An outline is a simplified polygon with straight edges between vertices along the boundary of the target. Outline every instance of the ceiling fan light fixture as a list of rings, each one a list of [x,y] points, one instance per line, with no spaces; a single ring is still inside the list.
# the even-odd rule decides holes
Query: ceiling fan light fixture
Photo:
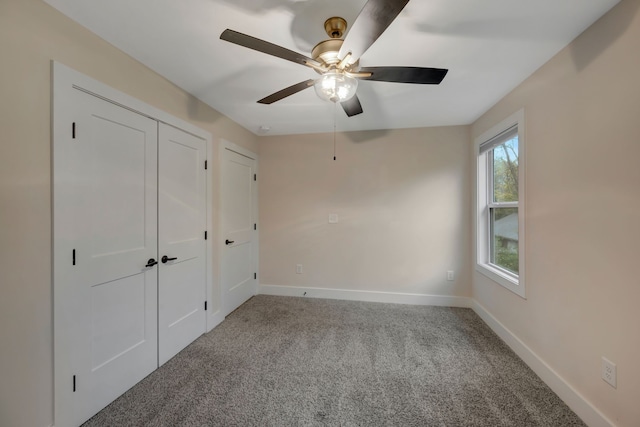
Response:
[[[320,78],[315,81],[314,86],[316,93],[321,99],[335,103],[342,102],[350,99],[355,95],[358,85],[358,80],[343,73],[335,71],[331,71],[324,74]]]
[[[317,79],[309,79],[283,89],[257,101],[261,104],[271,104],[313,86],[318,97],[336,104],[340,102],[348,118],[363,113],[362,107],[356,93],[359,79],[388,82],[422,84],[439,84],[447,73],[447,69],[416,67],[394,66],[360,68],[359,59],[386,30],[397,17],[410,0],[367,0],[348,33],[346,20],[335,16],[325,21],[325,30],[330,39],[319,42],[312,50],[311,57],[301,54],[258,38],[229,29],[224,30],[220,36],[222,40],[311,68],[321,76]]]

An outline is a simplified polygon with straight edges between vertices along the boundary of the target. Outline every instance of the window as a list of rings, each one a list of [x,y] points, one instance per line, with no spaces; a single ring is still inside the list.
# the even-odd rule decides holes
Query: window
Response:
[[[523,276],[524,270],[524,211],[523,207],[524,175],[523,147],[524,113],[520,111],[488,131],[476,140],[478,157],[477,198],[477,226],[476,230],[477,248],[477,267],[478,271],[521,296],[525,297]]]

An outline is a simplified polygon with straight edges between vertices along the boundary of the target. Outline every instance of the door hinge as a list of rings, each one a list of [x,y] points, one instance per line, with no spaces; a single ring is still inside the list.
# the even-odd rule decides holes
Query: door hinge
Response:
[[[76,124],[74,121],[72,124],[72,139],[76,139]]]
[[[204,310],[207,311],[207,301],[205,301],[204,304]]]
[[[257,174],[254,174],[254,181],[257,181]]]
[[[206,230],[204,233],[204,239],[207,240],[207,237],[208,235]]]
[[[204,162],[204,169],[207,170],[208,168],[208,162],[206,159]]]
[[[254,280],[258,279],[257,278],[257,273],[254,273]]]
[[[72,251],[72,265],[75,266],[76,264],[76,251],[74,248]]]
[[[73,392],[76,392],[76,375],[73,375],[72,384],[73,382]]]
[[[258,224],[254,223],[254,230],[257,230],[257,225]]]

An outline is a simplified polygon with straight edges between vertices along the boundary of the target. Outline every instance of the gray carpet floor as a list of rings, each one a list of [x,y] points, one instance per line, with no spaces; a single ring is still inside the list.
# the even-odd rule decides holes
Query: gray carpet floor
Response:
[[[248,301],[211,332],[203,336],[88,421],[85,426],[456,426],[581,426],[585,425],[470,309],[266,296],[260,295]]]

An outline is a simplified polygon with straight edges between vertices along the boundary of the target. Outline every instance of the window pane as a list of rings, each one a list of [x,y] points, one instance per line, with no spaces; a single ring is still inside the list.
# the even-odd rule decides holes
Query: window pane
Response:
[[[518,137],[516,136],[502,144],[495,147],[492,152],[493,164],[492,163],[493,175],[493,202],[518,202]]]
[[[519,271],[518,236],[518,208],[490,208],[490,236],[491,238],[490,263],[505,269],[517,275]]]

